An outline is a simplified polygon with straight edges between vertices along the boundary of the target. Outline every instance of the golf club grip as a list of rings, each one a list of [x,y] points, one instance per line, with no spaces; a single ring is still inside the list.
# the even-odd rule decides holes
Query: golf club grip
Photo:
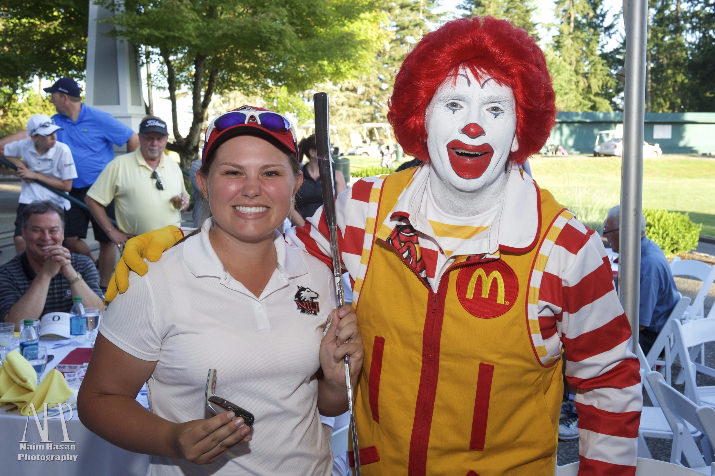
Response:
[[[321,182],[321,188],[326,219],[328,226],[334,226],[336,223],[336,216],[334,200],[334,176],[330,154],[329,131],[329,114],[328,97],[326,93],[322,92],[314,93],[315,127],[316,145]]]

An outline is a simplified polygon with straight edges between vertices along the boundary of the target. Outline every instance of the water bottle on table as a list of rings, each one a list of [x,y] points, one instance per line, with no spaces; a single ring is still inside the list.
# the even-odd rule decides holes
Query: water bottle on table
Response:
[[[29,361],[37,358],[39,345],[39,336],[33,324],[35,320],[31,319],[26,319],[23,321],[24,325],[20,335],[20,352],[23,357]]]
[[[70,310],[70,333],[75,339],[79,340],[86,334],[87,324],[86,316],[82,301],[82,296],[75,296],[73,299],[73,304]]]

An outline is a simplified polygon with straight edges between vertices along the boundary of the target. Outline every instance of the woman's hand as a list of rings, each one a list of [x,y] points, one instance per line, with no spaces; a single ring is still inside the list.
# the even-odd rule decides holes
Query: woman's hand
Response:
[[[364,352],[361,335],[357,323],[357,317],[353,308],[347,304],[340,308],[332,311],[330,324],[326,334],[321,341],[320,352],[320,361],[325,383],[332,387],[339,387],[343,389],[343,395],[346,387],[344,365],[344,356],[348,354],[349,358],[351,381],[351,386],[355,388],[359,374],[362,368]]]
[[[251,428],[245,424],[242,418],[237,417],[231,410],[206,419],[196,420],[176,425],[177,430],[175,434],[175,446],[178,454],[189,461],[198,464],[205,464],[213,462],[220,457],[232,446],[250,441],[252,432]]]

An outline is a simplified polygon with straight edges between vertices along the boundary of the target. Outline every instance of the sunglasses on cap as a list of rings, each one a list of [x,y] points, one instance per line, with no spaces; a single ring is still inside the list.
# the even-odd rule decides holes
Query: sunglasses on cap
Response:
[[[33,129],[30,133],[30,135],[33,135],[37,133],[40,129],[48,127],[55,125],[56,124],[52,121],[48,121],[50,122],[45,122],[39,125]]]
[[[245,106],[223,114],[215,119],[207,131],[206,138],[208,139],[214,131],[220,132],[234,126],[250,124],[255,124],[269,131],[283,133],[290,132],[294,142],[297,142],[295,134],[288,119],[277,113],[270,111],[261,111]]]
[[[220,116],[213,121],[214,128],[221,131],[233,126],[255,123],[268,130],[276,132],[285,132],[292,131],[290,123],[285,117],[277,113],[269,111],[264,112],[252,110],[243,112],[239,110],[228,112]]]

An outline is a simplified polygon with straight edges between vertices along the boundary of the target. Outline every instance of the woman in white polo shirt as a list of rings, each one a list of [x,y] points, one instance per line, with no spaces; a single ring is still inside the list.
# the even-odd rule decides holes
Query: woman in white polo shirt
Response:
[[[330,313],[335,303],[331,272],[322,262],[287,244],[276,230],[286,217],[302,180],[297,161],[295,138],[287,120],[274,112],[244,106],[218,117],[208,128],[198,182],[213,214],[198,231],[175,246],[142,277],[132,276],[130,290],[113,301],[105,314],[90,365],[78,398],[79,417],[88,428],[115,444],[127,449],[153,455],[150,474],[331,474],[332,461],[328,437],[320,423],[319,414],[339,415],[348,409],[342,356],[350,355],[352,386],[356,385],[363,358],[363,348],[354,312],[347,306]],[[212,417],[205,409],[206,377],[209,368],[217,369],[216,394],[250,411],[256,417],[252,428],[230,411]],[[145,380],[148,384],[151,413],[134,400]]]

